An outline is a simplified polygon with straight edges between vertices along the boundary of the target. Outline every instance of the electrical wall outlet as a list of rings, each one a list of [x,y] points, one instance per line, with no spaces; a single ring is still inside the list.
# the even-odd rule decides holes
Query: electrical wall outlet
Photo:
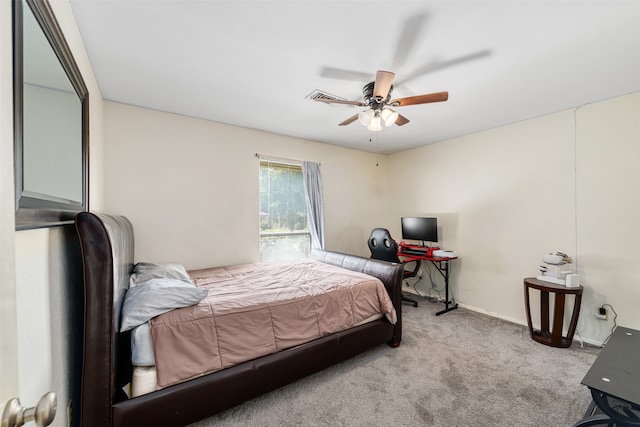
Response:
[[[606,308],[602,307],[599,307],[594,315],[597,319],[603,320],[607,320],[607,313]]]

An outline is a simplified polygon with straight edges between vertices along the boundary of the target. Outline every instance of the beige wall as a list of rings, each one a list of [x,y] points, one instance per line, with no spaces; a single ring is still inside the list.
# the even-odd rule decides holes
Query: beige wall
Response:
[[[385,199],[383,183],[386,176],[384,165],[376,167],[376,156],[372,154],[171,114],[106,101],[105,114],[106,143],[105,148],[105,211],[126,215],[132,222],[136,231],[136,260],[181,262],[189,268],[196,268],[259,261],[258,173],[259,165],[255,153],[292,159],[320,162],[324,189],[326,233],[326,248],[332,250],[368,255],[367,241],[371,228],[376,227]]]
[[[618,314],[616,321],[620,325],[640,330],[640,235],[640,93],[582,107],[577,113],[577,237],[579,271],[585,280],[585,296],[589,315],[585,317],[585,335],[605,337],[611,326],[611,316],[609,322],[594,321],[591,314],[597,306],[607,303],[612,305]]]
[[[461,258],[453,264],[455,298],[465,306],[525,324],[522,278],[537,276],[542,254],[552,251],[562,251],[575,258],[585,287],[582,312],[578,330],[586,339],[601,342],[609,333],[613,323],[596,320],[593,315],[595,308],[610,303],[618,313],[617,324],[640,328],[640,281],[640,249],[636,243],[640,237],[639,168],[639,137],[640,93],[585,106],[575,111],[575,134],[573,109],[389,156],[389,200],[395,208],[385,222],[393,233],[400,236],[399,216],[430,215],[438,216],[441,236],[440,246],[458,251]],[[427,294],[431,286],[424,278],[417,289]],[[416,182],[413,193],[408,193],[406,182]]]
[[[438,216],[441,248],[458,250],[461,258],[454,263],[452,278],[455,299],[466,307],[525,324],[522,278],[537,275],[543,253],[559,250],[573,256],[586,288],[578,331],[588,341],[596,343],[605,339],[613,326],[612,317],[606,322],[595,320],[593,313],[601,304],[611,304],[618,314],[617,324],[640,328],[637,304],[640,299],[640,287],[633,279],[639,277],[638,226],[639,208],[637,186],[639,93],[526,121],[381,158],[376,168],[376,155],[109,102],[105,103],[106,144],[105,149],[105,204],[107,211],[126,215],[133,221],[137,237],[137,260],[182,262],[190,268],[258,261],[258,164],[254,153],[322,162],[328,249],[368,256],[366,240],[372,227],[385,226],[400,240],[400,216],[429,215]],[[426,278],[418,283],[418,291],[429,293],[431,285]],[[605,250],[612,246],[624,252],[612,258]],[[538,298],[533,294],[534,311]]]

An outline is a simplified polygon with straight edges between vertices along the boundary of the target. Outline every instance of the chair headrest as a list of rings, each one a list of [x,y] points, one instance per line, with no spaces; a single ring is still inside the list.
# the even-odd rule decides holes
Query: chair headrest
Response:
[[[368,241],[368,246],[371,252],[371,258],[393,262],[400,262],[398,256],[397,257],[398,246],[396,242],[391,236],[389,231],[384,228],[374,228],[372,231]]]

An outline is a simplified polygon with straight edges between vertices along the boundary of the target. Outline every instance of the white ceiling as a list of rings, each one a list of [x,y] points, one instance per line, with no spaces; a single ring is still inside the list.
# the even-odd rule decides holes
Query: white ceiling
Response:
[[[323,1],[309,0],[287,1],[202,1],[70,0],[104,99],[315,141],[381,153],[396,152],[551,113],[640,90],[640,0],[567,1]],[[337,124],[363,109],[358,107],[325,105],[305,98],[316,89],[350,100],[362,100],[362,86],[373,80],[377,69],[396,72],[394,98],[448,90],[449,102],[400,107],[398,111],[412,122],[373,133],[357,122],[339,128]]]

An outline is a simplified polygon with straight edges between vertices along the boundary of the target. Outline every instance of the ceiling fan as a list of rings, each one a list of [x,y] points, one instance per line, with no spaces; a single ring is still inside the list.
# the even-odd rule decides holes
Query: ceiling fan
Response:
[[[370,130],[374,131],[378,131],[382,129],[382,123],[386,126],[390,126],[394,124],[401,126],[409,123],[409,120],[389,107],[397,107],[447,101],[448,99],[448,92],[439,92],[402,98],[391,99],[391,94],[393,90],[393,82],[395,77],[395,73],[389,71],[377,70],[375,81],[367,84],[363,87],[363,93],[364,99],[361,101],[353,101],[340,99],[336,99],[331,97],[320,97],[314,98],[315,101],[333,104],[344,104],[362,107],[368,107],[368,109],[352,116],[339,124],[339,126],[349,125],[357,119]]]

